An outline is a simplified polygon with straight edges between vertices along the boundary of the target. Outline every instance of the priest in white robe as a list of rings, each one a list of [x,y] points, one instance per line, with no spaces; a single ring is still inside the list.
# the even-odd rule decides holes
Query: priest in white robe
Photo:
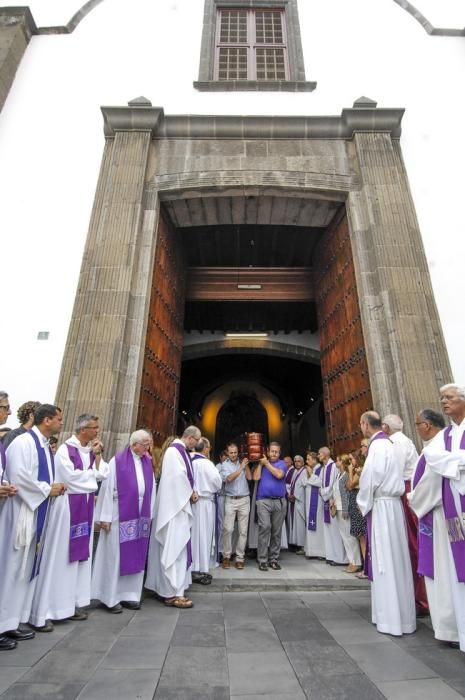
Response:
[[[143,584],[144,573],[147,556],[151,522],[154,512],[156,489],[151,458],[148,453],[151,443],[151,436],[144,430],[138,430],[130,435],[129,447],[116,455],[109,462],[109,474],[103,482],[96,504],[95,521],[100,524],[100,531],[92,575],[91,588],[91,597],[101,602],[113,613],[120,613],[123,607],[133,610],[139,609]]]
[[[331,459],[329,447],[324,446],[319,449],[318,454],[319,462],[323,465],[322,476],[322,485],[320,490],[320,494],[323,501],[324,537],[326,557],[327,562],[332,565],[340,565],[348,563],[342,539],[336,518],[330,516],[330,503],[334,498],[334,488],[338,471],[335,462]]]
[[[323,510],[323,501],[320,495],[320,491],[322,484],[322,475],[323,467],[318,461],[318,455],[314,452],[309,452],[306,456],[306,470],[307,478],[305,487],[306,497],[306,507],[305,511],[306,525],[305,554],[307,558],[312,558],[325,559],[324,529]]]
[[[194,488],[198,496],[198,501],[192,505],[193,520],[191,537],[192,543],[192,572],[193,582],[208,585],[212,579],[208,569],[219,565],[217,560],[219,535],[217,495],[222,487],[222,478],[217,468],[209,459],[211,447],[208,438],[202,437],[196,446],[195,452],[192,456],[192,463],[194,479]]]
[[[59,447],[55,459],[55,478],[66,485],[66,495],[55,502],[50,514],[47,539],[44,545],[42,564],[33,599],[30,621],[34,626],[45,626],[48,620],[59,620],[68,618],[74,620],[86,620],[88,613],[80,609],[90,604],[91,570],[94,521],[94,501],[99,481],[107,477],[110,469],[102,457],[103,446],[98,437],[99,428],[98,417],[91,414],[83,414],[77,418],[74,434]]]
[[[304,463],[304,458],[300,455],[294,456],[294,470],[289,482],[286,484],[288,503],[288,511],[289,533],[288,540],[290,545],[296,546],[295,554],[305,554],[306,525],[305,506],[305,489],[307,481],[307,474]]]
[[[17,494],[7,500],[0,514],[0,590],[0,633],[16,631],[20,622],[25,623],[29,621],[33,596],[39,571],[44,543],[49,535],[48,526],[48,517],[55,504],[55,497],[61,497],[65,491],[64,483],[54,482],[54,461],[48,446],[48,438],[60,432],[62,425],[62,412],[57,406],[43,403],[35,413],[36,425],[29,431],[18,437],[12,442],[7,451],[7,466],[3,477],[17,488]]]
[[[360,479],[357,502],[362,514],[367,517],[367,532],[368,544],[366,561],[367,565],[366,573],[372,582],[371,591],[372,621],[380,632],[398,636],[416,631],[416,617],[413,580],[404,513],[400,497],[404,492],[403,476],[396,464],[393,444],[381,428],[380,416],[372,410],[361,415],[360,425],[363,435],[370,438],[368,454]]]
[[[449,541],[448,551],[451,587],[460,647],[461,651],[465,651],[465,387],[455,384],[448,384],[440,388],[440,399],[443,412],[450,420],[450,426],[435,436],[431,442],[424,450],[427,466],[435,473],[443,477],[442,492],[442,501]]]
[[[201,437],[200,430],[194,426],[188,426],[180,439],[176,439],[167,449],[164,456],[156,503],[156,514],[151,534],[145,587],[153,591],[162,598],[167,606],[183,609],[193,607],[192,601],[183,594],[191,583],[192,549],[191,541],[192,513],[191,503],[195,503],[198,499],[194,486],[193,470],[189,452],[194,450]]]
[[[442,477],[431,470],[422,452],[412,479],[412,490],[407,497],[410,506],[419,519],[418,536],[418,573],[424,577],[431,620],[435,638],[458,646],[458,633],[452,591],[453,585],[449,563],[449,539],[445,519],[442,498]],[[445,429],[445,422],[442,415],[431,409],[424,409],[417,414],[415,422],[417,431],[426,449],[436,435]]]

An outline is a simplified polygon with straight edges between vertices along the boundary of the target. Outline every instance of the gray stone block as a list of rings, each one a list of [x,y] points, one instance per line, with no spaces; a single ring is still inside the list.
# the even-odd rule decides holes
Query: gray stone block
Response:
[[[155,640],[151,637],[120,637],[103,660],[101,664],[101,668],[110,669],[161,669],[164,663],[169,643],[169,638],[163,641]]]
[[[171,640],[171,647],[187,646],[192,647],[225,647],[225,632],[223,624],[212,624],[210,625],[191,626],[185,625],[178,625]]]
[[[170,688],[198,689],[206,686],[210,688],[226,688],[229,682],[226,652],[225,648],[216,648],[204,647],[200,648],[190,647],[174,647],[169,649],[160,680],[160,685],[164,688]]]
[[[230,678],[230,689],[231,695],[258,694],[268,697],[275,693],[299,693],[301,689],[286,655],[283,651],[266,651],[264,652],[248,652],[244,653],[228,652],[228,659]]]
[[[53,700],[76,700],[83,687],[83,683],[49,683],[45,682],[41,683],[34,682],[32,683],[17,683],[11,686],[2,696],[2,700],[49,700],[53,697]]]
[[[128,700],[132,698],[137,698],[137,700],[152,700],[160,675],[160,670],[150,669],[140,669],[134,670],[126,669],[122,670],[110,669],[98,669],[96,673],[85,687],[79,696],[79,700],[120,700]]]
[[[456,691],[441,680],[435,679],[417,680],[413,681],[401,681],[378,683],[378,687],[387,700],[437,700],[438,697],[442,700],[458,700],[463,696]]]
[[[406,680],[435,677],[439,675],[417,657],[418,651],[410,649],[411,653],[407,653],[389,640],[389,642],[382,645],[376,644],[354,644],[345,646],[347,653],[351,656],[361,669],[371,680],[376,681]]]

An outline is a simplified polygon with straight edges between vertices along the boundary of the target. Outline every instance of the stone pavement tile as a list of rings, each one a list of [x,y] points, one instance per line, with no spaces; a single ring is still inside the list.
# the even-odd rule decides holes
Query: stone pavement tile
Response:
[[[160,669],[163,665],[169,643],[169,638],[162,641],[157,640],[152,637],[125,637],[121,636],[116,641],[101,663],[101,668],[110,669]]]
[[[301,689],[290,663],[284,651],[249,652],[228,652],[228,658],[230,682],[230,695],[259,694],[267,697],[272,694],[285,693],[290,694],[299,693]]]
[[[120,700],[129,700],[133,698],[137,698],[137,700],[152,700],[160,674],[160,669],[139,669],[135,670],[129,669],[120,670],[99,668],[94,675],[81,692],[79,696],[79,700]]]
[[[281,642],[315,639],[322,641],[332,641],[331,635],[317,619],[309,609],[304,609],[297,611],[280,611],[270,613],[271,620]]]
[[[83,687],[83,683],[60,683],[56,682],[50,683],[24,683],[20,682],[13,685],[1,696],[3,700],[76,700]]]
[[[229,688],[226,686],[207,686],[202,684],[198,684],[194,687],[173,687],[164,683],[160,683],[154,696],[154,700],[230,700]]]
[[[333,637],[338,644],[345,646],[348,644],[367,643],[383,643],[390,642],[391,638],[376,631],[376,627],[357,616],[357,618],[323,619],[321,621],[324,626]]]
[[[260,594],[264,604],[269,610],[276,610],[299,609],[305,607],[305,604],[296,593],[292,592],[285,593],[281,592],[265,592]]]
[[[306,700],[306,696],[302,690],[299,691],[291,694],[289,693],[267,694],[265,695],[261,694],[257,694],[249,695],[251,694],[231,696],[231,700]]]
[[[463,697],[465,697],[465,677],[463,676],[459,678],[449,679],[447,679],[446,684],[451,687],[455,690]]]
[[[316,676],[303,682],[303,688],[308,700],[382,700],[384,697],[378,689],[367,677],[362,674],[353,674],[342,676]]]
[[[129,624],[120,632],[119,637],[151,637],[154,639],[170,639],[178,621],[178,616],[174,615],[170,617],[152,615],[147,618],[142,617],[133,618]]]
[[[306,603],[307,607],[309,607],[319,620],[340,620],[340,619],[357,621],[362,622],[363,620],[358,613],[344,603],[335,602],[335,604],[327,603]]]
[[[219,592],[200,592],[191,587],[189,590],[189,596],[193,600],[195,610],[207,610],[211,612],[216,611],[223,611],[223,594]]]
[[[417,620],[417,629],[415,633],[393,638],[392,639],[396,644],[402,648],[410,649],[412,647],[418,647],[431,646],[441,648],[442,645],[440,641],[435,639],[432,627],[427,623]]]
[[[388,642],[383,644],[346,644],[345,648],[347,652],[370,679],[374,681],[385,681],[404,680],[435,677],[439,675],[427,665],[413,655],[400,648],[388,638]]]
[[[359,669],[350,656],[345,652],[343,648],[334,642],[332,643],[323,645],[317,641],[300,641],[298,642],[285,642],[283,645],[292,666],[300,681],[311,678],[315,676],[332,676],[359,673]]]
[[[227,688],[229,682],[226,649],[222,648],[204,647],[200,648],[190,647],[170,647],[163,667],[159,685],[165,688],[172,688],[197,689],[202,686],[221,688]]]
[[[15,651],[0,653],[0,670],[4,667],[12,667],[16,666],[23,667],[31,667],[36,663],[52,649],[60,643],[60,638],[55,637],[52,633],[39,636],[32,640],[28,640],[20,643]],[[2,669],[0,673],[4,673]]]
[[[387,700],[438,700],[458,700],[463,697],[441,680],[433,678],[433,679],[405,681],[383,682],[377,683],[378,687]]]
[[[58,643],[56,647],[57,651],[69,650],[70,656],[75,650],[88,651],[92,651],[106,653],[118,637],[118,632],[98,632],[94,633],[93,628],[84,627],[77,630]]]
[[[98,630],[100,634],[107,631],[118,633],[128,625],[133,618],[135,613],[131,611],[125,610],[119,614],[113,614],[103,610],[91,610],[88,619],[84,624],[88,627],[94,628],[94,632]]]
[[[222,612],[216,611],[212,612],[208,611],[198,611],[195,609],[188,609],[180,611],[177,626],[190,626],[197,625],[202,626],[223,624],[223,616]]]
[[[240,626],[226,626],[226,646],[229,651],[256,651],[281,650],[282,646],[273,626],[270,621],[264,622],[255,622],[247,622]]]
[[[72,654],[67,649],[61,650],[53,649],[43,658],[26,674],[22,680],[27,683],[46,684],[50,682],[61,684],[70,684],[81,683],[81,687],[92,675],[103,658],[103,654],[97,652],[78,650],[74,650]]]
[[[335,592],[329,591],[299,591],[298,596],[307,604],[315,603],[328,604],[333,602],[336,604],[341,602],[337,596]]]
[[[409,649],[409,653],[432,669],[435,673],[431,675],[438,675],[445,680],[459,678],[465,678],[465,654],[459,650],[440,646],[438,647],[426,646],[424,647],[416,647]]]
[[[198,625],[188,626],[178,624],[171,640],[171,646],[176,647],[182,646],[187,647],[225,647],[225,633],[224,624]]]
[[[0,672],[0,694],[3,692],[24,675],[29,669],[29,667],[18,667],[2,668]],[[4,652],[3,656],[7,656],[7,652]]]

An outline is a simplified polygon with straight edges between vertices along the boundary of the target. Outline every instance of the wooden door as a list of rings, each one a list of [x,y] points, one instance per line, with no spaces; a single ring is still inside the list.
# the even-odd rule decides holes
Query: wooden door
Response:
[[[328,443],[334,454],[340,454],[359,447],[361,436],[359,420],[362,413],[372,408],[372,400],[366,355],[348,224],[344,211],[335,223],[324,234],[318,244],[315,255],[315,291],[320,338],[321,366]]]
[[[161,210],[159,220],[151,296],[145,347],[145,352],[139,405],[138,426],[152,431],[156,445],[161,446],[166,437],[175,433],[182,355],[185,294],[185,263],[181,235],[171,224]]]

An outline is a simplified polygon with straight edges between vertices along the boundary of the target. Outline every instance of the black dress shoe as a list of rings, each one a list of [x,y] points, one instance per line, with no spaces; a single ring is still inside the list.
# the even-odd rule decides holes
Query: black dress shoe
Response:
[[[74,615],[68,618],[71,621],[84,621],[88,619],[88,613],[76,607]]]
[[[460,649],[460,643],[457,641],[449,641],[451,642],[447,642],[447,643],[450,648],[459,649]]]
[[[10,639],[4,635],[0,635],[0,650],[14,650],[17,646],[17,642],[11,639]]]
[[[46,620],[45,624],[43,626],[39,626],[31,625],[35,632],[46,633],[52,632],[54,628],[53,624],[51,620]]]
[[[5,633],[5,636],[12,640],[19,641],[23,641],[33,639],[36,633],[31,630],[25,631],[26,630],[15,629],[17,630],[10,631]]]
[[[113,614],[123,613],[122,612],[123,609],[121,604],[119,603],[117,603],[117,604],[111,607],[105,606],[107,607],[107,611]]]
[[[141,608],[141,604],[139,602],[131,601],[121,601],[121,605],[125,608],[131,610],[138,610]]]

